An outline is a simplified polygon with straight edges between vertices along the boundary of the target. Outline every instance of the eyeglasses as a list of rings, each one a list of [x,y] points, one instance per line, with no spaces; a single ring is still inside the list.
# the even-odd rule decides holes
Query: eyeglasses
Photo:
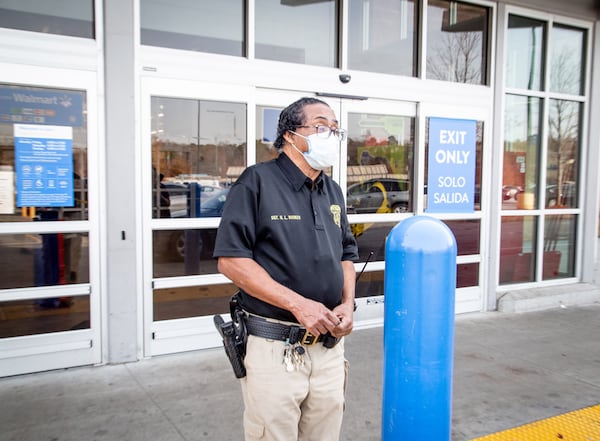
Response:
[[[318,137],[328,139],[332,133],[337,137],[339,141],[344,141],[346,138],[346,130],[338,128],[331,128],[325,125],[321,125],[309,126],[303,125],[297,127],[302,128],[314,128]]]

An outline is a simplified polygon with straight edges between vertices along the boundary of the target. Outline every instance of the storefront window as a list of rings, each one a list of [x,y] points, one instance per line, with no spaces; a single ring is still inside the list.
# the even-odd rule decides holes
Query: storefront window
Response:
[[[413,171],[415,118],[405,116],[348,113],[347,168],[347,212],[351,214],[374,213],[401,213],[413,210]]]
[[[348,26],[351,31],[348,36],[348,67],[357,70],[409,76],[415,76],[417,72],[417,53],[416,49],[418,22],[417,5],[416,0],[387,0],[379,1],[351,0],[349,3]]]
[[[543,272],[542,277],[544,280],[568,277],[573,277],[575,274],[575,249],[577,216],[573,215],[554,215],[545,217],[544,240],[544,251]]]
[[[584,63],[586,32],[580,29],[576,29],[558,25],[552,27],[552,52],[550,55],[550,89],[554,92],[576,95],[583,94],[584,83],[583,81],[584,75],[583,70],[585,66]]]
[[[511,95],[506,95],[505,104],[504,145],[504,159],[502,197],[502,209],[536,209],[538,202],[537,186],[539,178],[539,169],[538,164],[541,139],[541,128],[542,100],[534,97]]]
[[[196,1],[182,0],[171,0],[167,2],[156,0],[140,0],[141,43],[145,45],[212,53],[239,56],[245,56],[245,8],[243,0]]]
[[[87,233],[65,233],[39,234],[0,234],[0,243],[0,289],[22,288],[80,283],[89,283],[89,242]]]
[[[239,177],[246,165],[246,105],[237,103],[158,97],[151,98],[152,175],[152,217],[164,219],[201,218],[220,218],[231,184]],[[216,262],[212,257],[216,228],[158,230],[153,230],[153,278],[170,277],[217,273]]]
[[[8,338],[39,334],[69,331],[90,328],[90,303],[89,296],[76,296],[74,297],[66,297],[44,298],[32,300],[23,300],[0,302],[0,338]]]
[[[218,203],[226,197],[227,188],[234,182],[246,166],[246,104],[187,99],[152,97],[151,103],[152,121],[152,184],[153,218],[173,218],[218,217],[222,208]]]
[[[231,297],[238,289],[232,284],[226,284],[222,285],[196,286],[154,289],[153,293],[153,317],[154,321],[172,320],[177,319],[201,316],[211,316],[217,314],[229,313],[229,301]]]
[[[508,39],[506,73],[506,87],[530,90],[541,90],[543,86],[542,83],[544,72],[544,48],[545,32],[546,26],[544,22],[514,15],[510,15],[508,26]]]
[[[535,280],[535,267],[537,227],[537,217],[533,216],[508,216],[502,218],[501,222],[500,257],[500,275],[499,279],[500,283],[509,283],[530,282]]]
[[[12,222],[80,220],[88,220],[86,100],[85,92],[62,89],[52,89],[0,84],[0,222]]]
[[[278,152],[273,146],[274,141],[276,140],[279,115],[283,108],[257,106],[256,115],[256,132],[257,136],[256,145],[256,163],[265,162],[278,156]]]
[[[579,142],[579,135],[581,123],[580,118],[581,103],[570,101],[553,99],[549,101],[548,140],[546,187],[546,207],[553,208],[577,208],[578,186]]]
[[[489,8],[452,1],[440,0],[429,0],[427,4],[427,78],[431,79],[472,84],[487,84],[488,43],[489,21]]]
[[[500,283],[530,282],[575,276],[577,222],[578,214],[561,213],[562,209],[577,209],[581,183],[579,177],[585,77],[584,72],[587,31],[555,23],[550,26],[548,22],[517,16],[509,15],[506,88],[511,89],[505,95],[505,107],[502,210],[539,210],[532,216],[502,216],[502,246],[500,260]],[[515,245],[520,237],[529,245],[521,250]],[[543,224],[543,235],[536,239],[538,226]],[[536,272],[536,263],[541,261],[541,272]],[[549,84],[544,83],[545,72],[549,74]],[[545,124],[542,115],[548,115]]]
[[[306,1],[281,0],[255,0],[255,58],[319,66],[338,67],[338,24],[339,0]]]
[[[29,31],[87,38],[94,38],[94,0],[46,0],[41,2],[33,0],[3,0],[0,4],[0,27]]]

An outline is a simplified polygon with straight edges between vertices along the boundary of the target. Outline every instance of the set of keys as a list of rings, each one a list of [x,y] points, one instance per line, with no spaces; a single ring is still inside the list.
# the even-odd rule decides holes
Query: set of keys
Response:
[[[286,343],[283,356],[283,363],[285,366],[287,372],[291,372],[299,370],[304,364],[304,358],[305,348],[299,343],[291,344],[287,341]]]

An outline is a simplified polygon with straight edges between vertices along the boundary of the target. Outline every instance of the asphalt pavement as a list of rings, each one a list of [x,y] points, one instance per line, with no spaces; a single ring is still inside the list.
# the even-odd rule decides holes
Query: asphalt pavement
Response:
[[[127,364],[75,368],[0,379],[0,441],[147,441],[243,440],[241,391],[221,348],[156,357]],[[536,312],[517,313],[495,312],[460,315],[456,317],[452,411],[452,441],[463,441],[600,403],[600,303],[587,306],[560,307]],[[343,441],[380,441],[382,406],[382,380],[383,328],[356,330],[346,341],[346,354],[350,364],[350,377],[342,436]]]

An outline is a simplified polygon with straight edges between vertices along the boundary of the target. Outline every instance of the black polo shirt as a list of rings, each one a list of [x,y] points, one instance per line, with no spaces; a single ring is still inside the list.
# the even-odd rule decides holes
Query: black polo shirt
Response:
[[[228,195],[218,230],[213,257],[240,257],[253,259],[270,274],[273,279],[306,297],[321,302],[330,309],[340,304],[344,280],[341,260],[358,261],[357,245],[348,224],[342,190],[332,179],[323,173],[315,181],[315,190],[311,190],[312,182],[283,152],[277,159],[247,168],[232,187]],[[291,313],[262,301],[241,291],[241,305],[249,312],[281,320],[297,321]]]

